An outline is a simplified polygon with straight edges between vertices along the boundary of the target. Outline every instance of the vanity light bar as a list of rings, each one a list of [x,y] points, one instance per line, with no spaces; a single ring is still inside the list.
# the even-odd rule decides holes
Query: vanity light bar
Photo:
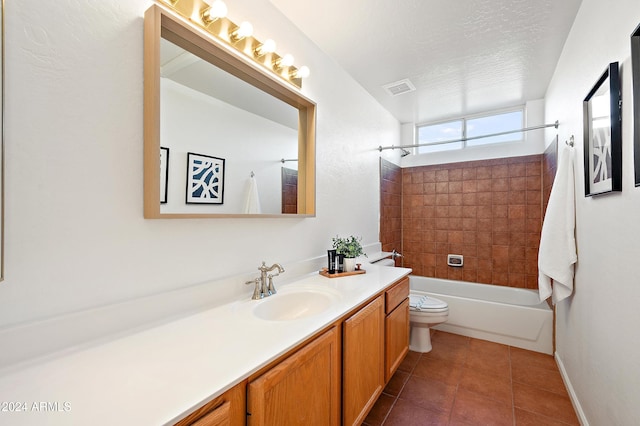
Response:
[[[249,22],[242,22],[239,26],[226,17],[226,7],[222,0],[156,0],[156,1],[183,18],[229,45],[239,52],[248,57],[277,76],[299,88],[302,88],[302,80],[310,75],[309,67],[303,66],[296,68],[293,64],[293,57],[289,54],[281,56],[275,52],[275,42],[269,38],[263,43],[252,36],[253,28]]]

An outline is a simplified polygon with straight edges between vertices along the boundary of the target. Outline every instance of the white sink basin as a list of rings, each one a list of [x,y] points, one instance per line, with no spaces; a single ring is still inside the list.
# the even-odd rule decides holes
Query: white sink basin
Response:
[[[261,301],[253,310],[253,314],[260,319],[272,321],[288,321],[306,318],[322,313],[331,307],[332,303],[336,300],[337,296],[329,291],[304,289],[302,290],[277,293]]]

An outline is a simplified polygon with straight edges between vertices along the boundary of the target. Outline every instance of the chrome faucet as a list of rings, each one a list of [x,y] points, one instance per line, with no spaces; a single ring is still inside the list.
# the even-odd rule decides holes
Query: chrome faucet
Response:
[[[261,266],[257,269],[260,271],[260,277],[250,281],[248,281],[244,284],[255,284],[254,292],[252,296],[252,300],[257,300],[275,294],[277,292],[273,283],[273,278],[285,272],[284,268],[280,264],[276,263],[269,267],[267,267],[265,262],[263,261]],[[279,271],[274,274],[267,274],[270,272],[276,269]]]

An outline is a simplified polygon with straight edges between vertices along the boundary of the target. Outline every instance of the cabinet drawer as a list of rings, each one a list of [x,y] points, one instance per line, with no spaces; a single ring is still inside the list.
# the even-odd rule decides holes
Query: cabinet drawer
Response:
[[[409,296],[409,278],[405,277],[386,291],[385,294],[385,313],[388,314],[392,311]]]

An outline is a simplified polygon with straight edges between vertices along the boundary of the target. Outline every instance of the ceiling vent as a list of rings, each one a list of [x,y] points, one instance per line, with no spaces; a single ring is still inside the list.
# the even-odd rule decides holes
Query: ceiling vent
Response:
[[[387,84],[382,87],[392,96],[397,96],[406,93],[411,92],[416,90],[415,86],[407,79],[402,80]]]

